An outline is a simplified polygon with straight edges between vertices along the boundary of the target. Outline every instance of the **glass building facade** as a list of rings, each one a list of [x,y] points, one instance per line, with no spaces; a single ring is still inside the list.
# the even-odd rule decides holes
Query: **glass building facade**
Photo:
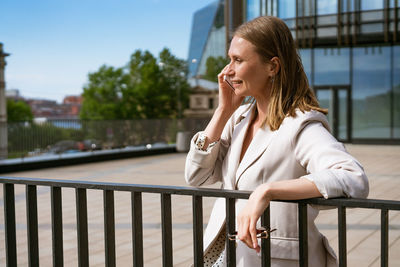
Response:
[[[269,15],[278,16],[286,22],[298,44],[305,71],[321,105],[329,109],[328,118],[335,136],[339,139],[346,142],[375,143],[400,143],[400,46],[399,23],[400,13],[398,0],[257,0],[243,0],[240,5],[243,10],[244,20],[250,20],[262,15]],[[234,0],[229,3],[234,4]]]
[[[226,40],[225,36],[226,32],[224,20],[224,1],[218,0],[195,12],[193,18],[188,58],[189,72],[189,77],[197,77],[206,73],[206,61],[209,56],[217,57],[226,55],[225,48]]]
[[[217,1],[195,13],[189,54],[190,76],[201,76],[205,71],[205,62],[208,56],[226,56],[225,50],[235,28],[242,23],[262,15],[270,15],[279,17],[285,21],[298,45],[300,55],[311,86],[315,92],[322,106],[329,109],[328,118],[334,135],[341,141],[358,143],[400,143],[400,15],[399,0],[226,0]]]

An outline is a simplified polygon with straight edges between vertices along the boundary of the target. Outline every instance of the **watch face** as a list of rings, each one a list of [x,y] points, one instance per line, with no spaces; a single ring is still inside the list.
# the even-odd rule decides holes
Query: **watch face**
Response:
[[[202,149],[204,147],[206,136],[204,134],[200,134],[198,138],[197,139],[196,144],[199,149]]]

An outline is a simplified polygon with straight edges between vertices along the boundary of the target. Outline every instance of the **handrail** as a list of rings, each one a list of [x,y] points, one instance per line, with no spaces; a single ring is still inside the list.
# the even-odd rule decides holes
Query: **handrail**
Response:
[[[28,236],[28,253],[29,261],[32,266],[38,265],[38,229],[37,206],[37,186],[51,186],[52,227],[53,235],[53,262],[55,266],[62,266],[63,262],[61,194],[61,188],[76,188],[76,196],[77,228],[78,234],[78,257],[80,266],[89,266],[89,260],[87,224],[87,209],[86,190],[102,190],[104,195],[104,211],[105,261],[107,266],[115,266],[115,250],[114,191],[126,191],[132,193],[132,232],[133,266],[143,266],[143,254],[142,193],[155,193],[161,195],[163,266],[173,266],[171,206],[171,195],[192,195],[194,260],[195,266],[203,266],[203,226],[202,197],[217,197],[226,199],[226,226],[227,232],[235,232],[235,199],[247,199],[250,195],[251,191],[243,191],[188,187],[100,182],[6,177],[0,176],[0,183],[4,183],[4,201],[6,254],[7,266],[17,266],[16,249],[15,201],[14,184],[26,185],[26,189]],[[338,208],[339,242],[339,266],[347,266],[346,233],[346,208],[381,209],[381,266],[388,266],[388,210],[400,210],[400,201],[390,200],[340,198],[332,199],[315,198],[301,200],[276,200],[279,201],[298,204],[299,222],[299,252],[300,266],[308,266],[307,215],[307,205],[333,206]],[[270,266],[270,238],[262,240],[262,266]],[[235,242],[227,240],[227,266],[236,266]],[[269,207],[262,216],[262,223],[264,227],[269,227]]]

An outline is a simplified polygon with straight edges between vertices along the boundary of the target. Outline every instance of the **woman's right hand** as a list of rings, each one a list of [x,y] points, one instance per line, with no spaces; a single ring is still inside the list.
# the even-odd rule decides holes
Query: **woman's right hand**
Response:
[[[219,97],[218,108],[222,110],[223,112],[227,112],[230,115],[234,113],[234,112],[240,105],[244,99],[244,96],[240,96],[236,95],[235,91],[228,85],[226,81],[224,81],[224,75],[228,76],[232,75],[233,71],[229,69],[230,65],[228,63],[218,75],[219,91]]]

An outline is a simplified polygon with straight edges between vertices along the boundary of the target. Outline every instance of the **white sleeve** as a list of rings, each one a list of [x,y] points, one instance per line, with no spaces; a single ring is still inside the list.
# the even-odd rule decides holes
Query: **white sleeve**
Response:
[[[217,182],[222,181],[222,164],[226,154],[230,145],[231,128],[231,124],[229,120],[224,129],[220,139],[215,145],[205,151],[197,149],[195,142],[200,132],[195,135],[192,139],[190,145],[190,149],[187,156],[186,160],[185,169],[185,179],[188,184],[193,186],[197,186],[213,184]]]
[[[342,197],[365,198],[368,196],[369,188],[368,180],[360,163],[346,151],[342,143],[338,142],[320,122],[313,122],[305,126],[294,141],[295,152],[298,162],[306,169],[308,174],[303,177],[313,182],[317,187],[324,198]]]

